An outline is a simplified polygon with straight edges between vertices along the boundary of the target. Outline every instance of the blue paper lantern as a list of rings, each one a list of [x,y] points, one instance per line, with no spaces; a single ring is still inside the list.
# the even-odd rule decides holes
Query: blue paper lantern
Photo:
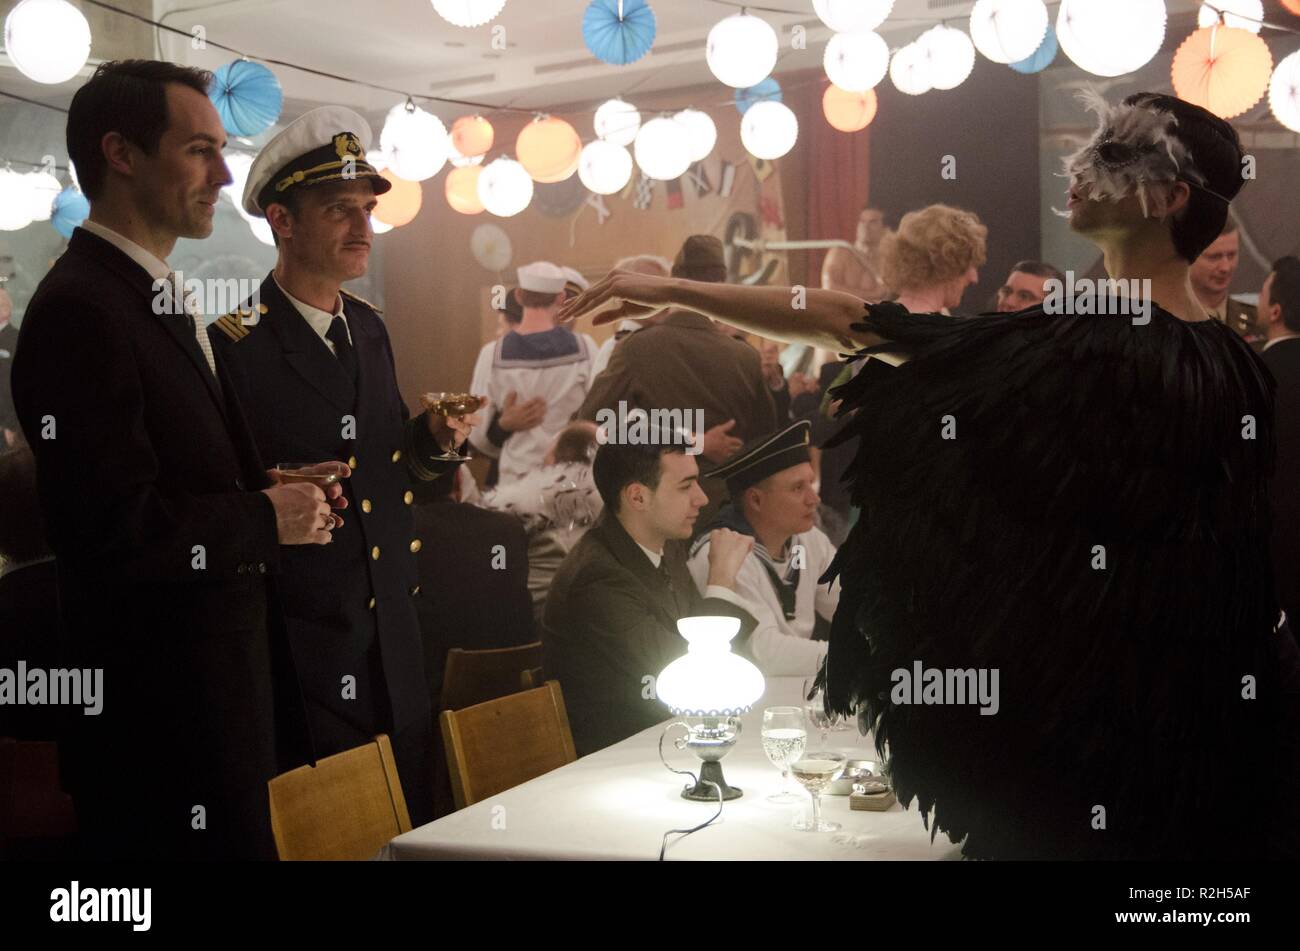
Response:
[[[275,123],[280,115],[283,103],[283,91],[274,73],[263,65],[247,60],[237,60],[218,69],[215,74],[210,96],[218,112],[226,131],[232,135],[251,137],[265,130]]]
[[[69,239],[74,229],[82,223],[88,216],[90,209],[88,201],[79,189],[68,185],[55,197],[50,220],[52,226],[64,239]]]
[[[1009,64],[1011,68],[1023,74],[1033,74],[1042,71],[1054,61],[1058,51],[1058,43],[1054,29],[1050,22],[1043,40],[1036,51],[1028,57],[1020,61]]]
[[[754,86],[736,90],[733,97],[735,105],[740,114],[744,115],[751,106],[759,102],[766,101],[782,102],[783,97],[780,85],[774,78],[769,77]]]
[[[604,62],[614,65],[624,65],[638,60],[650,50],[656,35],[656,17],[644,0],[593,0],[586,9],[582,26],[584,42],[593,55]]]

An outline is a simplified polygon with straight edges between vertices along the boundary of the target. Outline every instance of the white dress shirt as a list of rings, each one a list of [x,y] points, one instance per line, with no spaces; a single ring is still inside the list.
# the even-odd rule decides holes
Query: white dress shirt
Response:
[[[756,613],[755,606],[731,589],[720,585],[710,584],[698,584],[705,598],[718,598],[744,610],[752,615]],[[655,569],[659,568],[663,556],[661,552],[654,552],[637,542],[636,544],[651,562]],[[707,562],[706,569],[705,580],[707,580]]]
[[[1300,338],[1300,334],[1296,334],[1286,334],[1270,339],[1265,343],[1260,352],[1266,351],[1273,345],[1284,340]]]
[[[300,314],[304,318],[333,354],[337,357],[334,344],[326,336],[335,316],[343,317],[349,343],[351,343],[350,327],[348,326],[341,296],[336,294],[335,309],[333,313],[325,311],[299,300],[286,290],[273,276],[276,285]]]

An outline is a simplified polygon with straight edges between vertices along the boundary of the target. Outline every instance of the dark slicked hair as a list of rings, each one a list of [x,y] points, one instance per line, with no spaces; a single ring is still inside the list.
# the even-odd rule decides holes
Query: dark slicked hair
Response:
[[[1169,113],[1176,121],[1170,133],[1187,148],[1195,167],[1205,178],[1204,190],[1192,183],[1187,207],[1172,221],[1171,230],[1175,249],[1187,262],[1192,262],[1223,233],[1228,216],[1228,204],[1205,189],[1231,201],[1243,186],[1243,151],[1239,136],[1231,124],[1203,108],[1169,95],[1145,92],[1131,95],[1124,100],[1126,105],[1137,105]]]
[[[75,168],[81,190],[92,201],[101,195],[107,172],[107,163],[100,144],[107,133],[116,132],[148,154],[153,154],[169,123],[166,96],[167,83],[179,83],[207,96],[214,76],[208,71],[167,62],[147,60],[105,61],[74,95],[69,109],[66,132],[68,154]]]
[[[1269,299],[1280,306],[1284,325],[1291,333],[1300,333],[1300,259],[1294,256],[1286,256],[1274,262],[1272,266],[1273,281],[1270,287]]]
[[[660,457],[668,453],[684,453],[686,448],[685,440],[676,439],[675,434],[663,432],[657,434],[658,444],[606,443],[598,447],[593,464],[592,477],[606,509],[615,514],[620,510],[620,498],[622,489],[634,483],[639,483],[654,491],[659,485],[661,474]]]
[[[1012,266],[1009,273],[1019,272],[1046,279],[1055,279],[1065,284],[1065,276],[1061,271],[1052,265],[1044,262],[1031,260],[1022,260]]]

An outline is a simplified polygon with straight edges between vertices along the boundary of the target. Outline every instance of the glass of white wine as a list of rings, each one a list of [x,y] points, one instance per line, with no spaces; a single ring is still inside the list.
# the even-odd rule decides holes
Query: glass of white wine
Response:
[[[820,802],[821,791],[842,773],[846,762],[846,754],[825,750],[818,750],[804,753],[802,757],[793,763],[791,770],[796,780],[808,790],[812,799],[811,817],[798,817],[794,823],[794,828],[801,831],[820,832],[835,832],[841,824],[824,820],[821,815]]]
[[[798,706],[777,706],[764,709],[761,734],[763,749],[770,762],[782,772],[783,782],[781,791],[766,797],[768,801],[779,803],[795,803],[800,798],[790,785],[790,766],[802,756],[806,745],[807,735],[803,712]]]

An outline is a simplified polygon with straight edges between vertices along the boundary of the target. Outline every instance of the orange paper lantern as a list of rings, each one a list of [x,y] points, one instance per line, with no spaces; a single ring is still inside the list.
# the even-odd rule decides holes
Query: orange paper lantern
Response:
[[[516,141],[515,152],[516,158],[534,181],[541,183],[557,183],[567,179],[576,172],[582,147],[581,139],[575,129],[566,120],[547,116],[528,123],[520,133]]]
[[[1172,61],[1171,76],[1175,92],[1180,98],[1203,107],[1225,119],[1240,115],[1257,103],[1268,89],[1273,63],[1267,44],[1259,36],[1244,29],[1215,25],[1196,30],[1178,48]]]
[[[446,198],[452,209],[462,214],[471,215],[482,213],[485,209],[478,195],[478,186],[479,176],[482,171],[482,166],[475,165],[455,168],[446,176],[445,189]]]
[[[378,197],[372,217],[396,228],[409,223],[418,213],[422,204],[422,189],[420,183],[400,178],[390,170],[384,169],[380,174],[394,186],[385,194]]]
[[[451,131],[452,145],[460,155],[469,158],[483,155],[490,150],[494,142],[494,129],[490,122],[481,116],[461,116],[453,124]]]
[[[1293,14],[1300,16],[1300,0],[1282,0],[1283,6]]]
[[[862,130],[870,124],[876,114],[878,102],[874,88],[861,92],[850,92],[831,83],[823,95],[823,112],[829,124],[837,130],[850,133]]]

